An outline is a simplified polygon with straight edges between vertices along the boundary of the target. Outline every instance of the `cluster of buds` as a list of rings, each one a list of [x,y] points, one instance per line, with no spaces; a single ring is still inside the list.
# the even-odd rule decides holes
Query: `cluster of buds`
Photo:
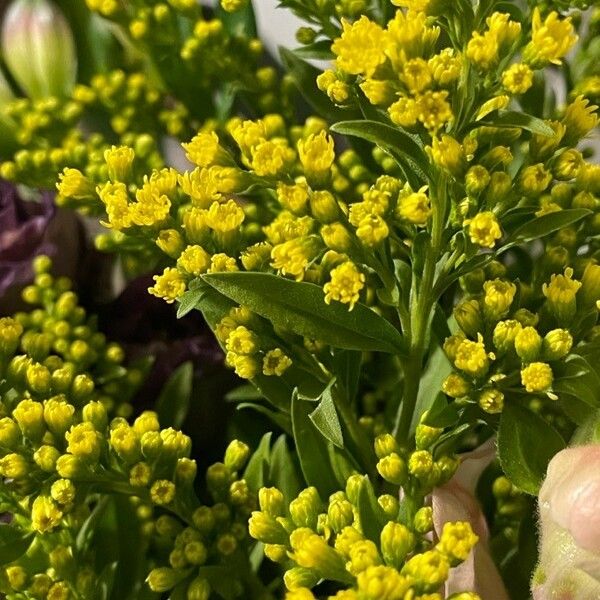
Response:
[[[540,395],[555,401],[558,397],[553,391],[556,370],[579,342],[589,335],[578,326],[584,317],[597,318],[597,303],[600,298],[600,267],[587,259],[580,280],[574,279],[573,268],[566,268],[564,273],[555,273],[537,289],[521,284],[519,292],[520,306],[517,297],[518,286],[503,278],[489,279],[484,282],[480,293],[469,297],[458,304],[453,313],[462,331],[446,339],[444,349],[449,360],[456,370],[447,377],[442,390],[451,397],[467,402],[476,402],[485,413],[494,414],[502,412],[506,396],[515,390],[515,384],[520,384],[525,393]],[[535,313],[525,306],[538,307]]]
[[[108,177],[103,153],[110,147],[105,132],[83,133],[79,126],[91,114],[104,114],[108,117],[111,133],[123,142],[135,148],[139,160],[146,170],[161,167],[163,162],[154,139],[163,134],[187,136],[189,132],[189,115],[182,104],[172,101],[167,105],[165,95],[144,73],[138,72],[128,74],[121,70],[94,76],[89,86],[77,84],[66,98],[51,96],[37,100],[22,98],[11,100],[2,111],[15,131],[15,146],[11,157],[0,164],[0,174],[4,179],[47,188],[52,188],[56,181],[56,173],[68,169],[79,169],[94,182],[102,182]],[[69,200],[69,205],[82,207],[81,190],[73,189],[71,194],[59,195],[59,201]]]
[[[266,376],[281,376],[293,364],[291,359],[280,347],[263,348],[266,339],[275,335],[274,331],[270,336],[266,336],[267,323],[265,323],[245,307],[232,308],[227,316],[222,319],[215,329],[217,337],[226,349],[226,363],[233,368],[238,376],[247,379],[252,379],[260,372]]]
[[[334,492],[325,503],[314,488],[307,488],[286,506],[282,492],[276,488],[262,488],[259,492],[260,510],[253,512],[249,522],[250,535],[264,543],[265,555],[285,568],[284,582],[288,591],[286,597],[292,600],[317,598],[310,590],[323,580],[332,581],[341,592],[327,597],[348,599],[371,598],[389,599],[426,596],[437,592],[447,579],[451,569],[466,560],[478,539],[467,522],[447,522],[438,541],[432,540],[433,519],[432,508],[424,507],[414,511],[404,512],[397,495],[385,494],[376,498],[372,484],[366,476],[353,475],[348,479],[345,491]],[[465,597],[475,600],[479,596],[471,594]],[[370,504],[368,515],[364,509]]]
[[[191,600],[208,600],[213,589],[218,591],[226,583],[206,575],[210,570],[205,567],[223,567],[236,565],[247,552],[249,543],[246,522],[256,503],[256,493],[251,490],[245,480],[239,476],[251,453],[246,445],[236,440],[228,446],[223,462],[216,463],[209,467],[206,474],[207,487],[214,501],[213,505],[181,505],[170,513],[159,516],[154,525],[154,543],[164,552],[168,553],[168,566],[158,566],[149,573],[147,583],[153,592],[171,591]],[[234,597],[241,597],[246,587],[243,578],[237,571],[230,584]]]

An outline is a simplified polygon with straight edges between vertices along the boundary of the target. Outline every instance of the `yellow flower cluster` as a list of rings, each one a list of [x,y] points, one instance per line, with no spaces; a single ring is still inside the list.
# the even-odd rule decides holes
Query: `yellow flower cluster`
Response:
[[[438,543],[434,544],[425,537],[432,528],[431,508],[419,509],[408,522],[398,520],[400,508],[397,497],[388,494],[378,497],[378,508],[384,523],[375,537],[362,526],[358,497],[371,487],[368,478],[353,474],[348,480],[345,491],[332,494],[327,503],[323,502],[315,488],[306,488],[286,507],[282,492],[276,488],[262,488],[259,492],[260,510],[252,512],[249,522],[250,535],[263,542],[266,556],[275,562],[284,563],[291,558],[291,563],[283,577],[288,592],[285,599],[316,598],[310,590],[321,580],[330,580],[342,585],[344,589],[328,599],[343,599],[376,598],[395,600],[434,593],[447,579],[452,568],[467,559],[478,539],[467,522],[445,523]],[[384,446],[387,440],[380,440],[378,446]]]
[[[226,363],[235,370],[236,374],[245,379],[252,379],[261,372],[266,376],[282,376],[292,364],[291,358],[279,347],[273,348],[267,350],[262,348],[261,335],[254,332],[253,327],[264,329],[266,325],[261,325],[260,319],[245,307],[239,307],[231,310],[217,325],[215,329],[217,337],[226,350]]]

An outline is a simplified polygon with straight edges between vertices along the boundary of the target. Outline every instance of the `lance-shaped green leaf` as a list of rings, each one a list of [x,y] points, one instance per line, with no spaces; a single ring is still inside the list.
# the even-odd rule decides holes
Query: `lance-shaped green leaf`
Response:
[[[566,209],[545,214],[535,218],[525,223],[516,229],[509,238],[501,250],[505,250],[517,243],[523,243],[544,237],[554,232],[565,228],[579,221],[592,213],[590,210],[581,208],[577,209]]]
[[[528,494],[536,495],[546,472],[548,464],[554,455],[565,447],[565,442],[558,432],[540,416],[517,404],[511,402],[506,405],[501,416],[498,437],[498,446],[500,463],[505,474],[515,485]]]
[[[319,433],[308,415],[314,407],[314,402],[300,399],[296,390],[292,398],[292,423],[294,438],[302,472],[307,485],[316,487],[322,497],[327,497],[339,488],[336,475],[331,466],[328,449],[329,442]]]
[[[292,281],[271,274],[236,272],[204,275],[202,279],[223,295],[241,305],[246,306],[257,314],[269,320],[275,326],[312,339],[317,339],[334,347],[353,350],[378,351],[406,355],[406,342],[400,333],[386,320],[364,305],[358,303],[351,312],[346,305],[334,302],[329,305],[325,304],[322,287],[309,283]]]
[[[327,386],[319,398],[315,399],[319,404],[309,416],[314,425],[325,438],[339,448],[343,448],[344,444],[343,436],[341,427],[334,403],[332,392],[332,388],[335,383],[334,378]]]
[[[310,44],[297,48],[292,51],[294,55],[303,59],[322,60],[331,60],[335,57],[331,49],[332,42],[327,39],[325,40],[320,40]]]
[[[332,131],[344,135],[357,137],[373,143],[390,152],[397,161],[405,167],[417,169],[417,175],[424,180],[429,176],[429,162],[421,146],[413,137],[399,128],[379,122],[368,120],[340,121],[331,127]]]
[[[543,120],[528,114],[515,111],[499,111],[495,116],[489,115],[482,119],[472,124],[473,127],[486,126],[505,128],[518,128],[526,130],[534,134],[550,137],[555,136],[555,131]]]
[[[189,409],[192,390],[193,378],[193,364],[190,360],[179,366],[172,374],[164,385],[156,404],[156,410],[162,427],[173,427],[180,430],[187,415]]]
[[[0,525],[0,566],[14,561],[21,557],[28,549],[34,538],[34,532],[26,532],[12,525]]]
[[[377,544],[379,543],[381,532],[387,520],[383,511],[378,502],[374,492],[372,484],[367,476],[363,476],[358,488],[358,510],[362,529],[365,536]]]

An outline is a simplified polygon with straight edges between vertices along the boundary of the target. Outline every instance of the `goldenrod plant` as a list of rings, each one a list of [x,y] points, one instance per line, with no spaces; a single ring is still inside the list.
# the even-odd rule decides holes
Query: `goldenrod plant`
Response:
[[[18,150],[0,166],[1,175],[33,187],[53,181],[57,205],[97,218],[104,229],[96,236],[96,247],[154,275],[148,293],[169,303],[180,317],[199,310],[223,350],[226,363],[242,381],[228,398],[260,416],[258,430],[230,443],[223,459],[198,477],[188,436],[171,428],[161,429],[156,412],[137,412],[119,392],[109,402],[100,389],[116,349],[75,319],[76,302],[38,259],[36,280],[23,297],[46,308],[3,321],[3,431],[1,467],[10,525],[2,526],[19,551],[5,553],[3,589],[8,598],[94,598],[93,588],[105,598],[348,600],[502,600],[506,598],[597,598],[600,528],[581,529],[581,515],[569,521],[561,505],[574,497],[582,512],[590,509],[581,495],[593,476],[571,479],[562,499],[552,466],[543,489],[541,553],[537,553],[537,499],[549,465],[561,465],[569,444],[597,444],[600,403],[600,217],[600,166],[597,162],[599,7],[590,2],[469,0],[282,0],[280,4],[304,21],[296,36],[299,48],[281,48],[281,66],[272,66],[257,37],[251,0],[223,0],[212,14],[193,0],[144,1],[87,0],[88,17],[115,33],[135,71],[121,63],[75,84],[64,96],[11,100],[4,111]],[[119,563],[128,541],[103,536],[108,505],[115,520],[128,513],[136,517],[136,575],[124,582]],[[166,136],[180,141],[179,161],[165,151]],[[101,116],[110,127],[91,132],[84,125]],[[54,374],[67,369],[71,378],[67,387]],[[121,368],[113,386],[132,380]]]

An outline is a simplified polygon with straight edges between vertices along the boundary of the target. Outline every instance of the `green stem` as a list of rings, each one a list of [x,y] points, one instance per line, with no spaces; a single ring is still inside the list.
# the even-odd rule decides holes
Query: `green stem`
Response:
[[[411,300],[411,318],[410,355],[404,366],[404,385],[403,398],[396,419],[394,435],[401,443],[405,443],[408,439],[418,396],[423,359],[426,351],[425,345],[427,331],[430,321],[429,317],[435,301],[432,292],[434,287],[436,266],[439,260],[442,248],[444,225],[446,213],[446,181],[442,177],[436,190],[432,185],[432,201],[433,209],[431,242],[425,258],[423,276],[420,281],[415,277],[413,281],[413,292]]]

